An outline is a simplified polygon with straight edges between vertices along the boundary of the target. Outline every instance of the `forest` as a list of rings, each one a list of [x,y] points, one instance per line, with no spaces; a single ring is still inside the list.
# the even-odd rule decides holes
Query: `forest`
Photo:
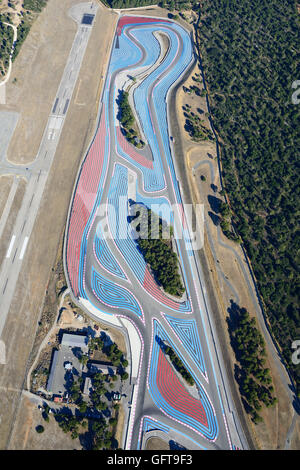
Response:
[[[296,9],[296,2],[289,0],[247,0],[217,1],[208,0],[201,2],[200,19],[197,29],[198,43],[202,65],[208,90],[211,118],[219,140],[223,187],[231,210],[232,222],[243,243],[250,260],[264,305],[264,309],[273,333],[294,378],[300,396],[300,367],[292,363],[292,342],[300,337],[299,292],[299,230],[297,220],[299,213],[299,154],[300,140],[299,127],[300,107],[292,102],[292,83],[299,78],[299,19]]]
[[[162,348],[164,352],[169,358],[172,364],[190,386],[194,386],[195,382],[192,376],[186,368],[181,360],[170,346],[166,345],[163,345]]]

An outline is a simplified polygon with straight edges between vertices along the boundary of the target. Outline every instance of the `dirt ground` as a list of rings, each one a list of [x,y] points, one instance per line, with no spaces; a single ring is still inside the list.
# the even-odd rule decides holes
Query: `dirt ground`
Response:
[[[80,450],[82,447],[78,439],[72,439],[69,433],[64,433],[55,421],[54,417],[50,414],[49,422],[45,422],[41,412],[38,408],[37,404],[32,403],[29,398],[23,396],[20,411],[17,427],[12,437],[10,449],[15,450]],[[44,428],[44,432],[40,434],[35,430],[38,425],[42,425]]]
[[[22,47],[22,51],[14,61],[11,79],[7,85],[6,93],[7,97],[6,108],[21,113],[14,135],[9,145],[7,159],[14,163],[28,164],[35,159],[49,114],[69,53],[77,28],[76,24],[68,15],[69,7],[79,2],[74,0],[65,0],[63,4],[60,0],[50,0],[47,5],[32,25],[30,33]],[[85,69],[85,73],[81,75],[74,93],[76,105],[85,108],[90,93],[85,89],[94,84],[89,83],[94,79],[99,80],[100,76],[105,68],[107,55],[110,44],[110,28],[112,28],[117,15],[105,9],[105,20],[97,33],[99,42],[102,47],[98,49],[98,56],[95,60],[94,65],[91,69]],[[101,13],[97,13],[99,18]]]
[[[158,437],[150,437],[146,442],[145,450],[170,450],[170,448],[167,442]]]
[[[32,25],[30,33],[22,47],[21,51],[14,62],[11,77],[6,89],[6,108],[22,113],[8,148],[7,157],[11,162],[25,164],[34,160],[37,153],[55,94],[59,84],[77,27],[74,21],[67,17],[68,8],[64,6],[59,1],[51,0]],[[67,0],[67,4],[77,3]]]
[[[124,410],[122,405],[120,403],[120,407],[118,413],[118,421],[116,426],[115,437],[119,445],[119,447],[121,447],[123,431],[124,430],[125,414]]]
[[[0,220],[1,218],[1,217],[5,207],[6,201],[8,197],[11,186],[12,185],[13,177],[12,175],[5,175],[0,177],[0,189],[1,187],[0,194]]]
[[[98,12],[85,56],[53,164],[50,172],[37,219],[29,242],[17,285],[16,291],[2,336],[6,346],[7,365],[0,365],[0,409],[6,409],[5,415],[1,413],[0,449],[9,447],[11,432],[20,403],[20,394],[29,366],[28,359],[33,343],[51,270],[54,265],[65,224],[72,192],[80,162],[93,132],[102,83],[101,74],[105,71],[117,17],[115,13],[100,6]],[[14,64],[10,82],[7,87],[7,106],[0,109],[18,109],[21,113],[20,118],[9,149],[9,158],[18,163],[32,160],[36,153],[56,91],[76,30],[75,23],[66,13],[71,5],[78,4],[78,0],[49,0],[48,4],[34,24]],[[19,78],[16,85],[11,83],[15,75]],[[51,63],[51,67],[44,66]]]

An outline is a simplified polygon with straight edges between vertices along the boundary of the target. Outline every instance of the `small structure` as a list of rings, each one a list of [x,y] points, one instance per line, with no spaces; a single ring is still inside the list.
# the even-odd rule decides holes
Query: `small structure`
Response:
[[[83,335],[64,333],[61,341],[60,350],[54,350],[50,373],[47,384],[47,391],[56,396],[63,396],[68,390],[68,384],[73,372],[82,370],[82,365],[79,360],[79,358],[82,354],[88,352],[88,336]]]
[[[86,377],[85,380],[84,385],[83,394],[88,395],[89,395],[90,392],[92,388],[91,378],[90,377]]]
[[[92,374],[101,373],[107,375],[113,375],[116,373],[117,369],[116,367],[108,364],[102,363],[93,362],[89,362],[87,365],[90,374]]]
[[[54,402],[57,403],[59,403],[63,401],[63,397],[57,396],[54,397]]]
[[[88,337],[85,335],[81,335],[64,333],[62,338],[61,345],[62,346],[66,346],[72,348],[78,348],[82,349],[83,353],[88,351]]]
[[[121,399],[121,394],[118,392],[114,392],[113,395],[113,400],[116,401],[120,401]]]

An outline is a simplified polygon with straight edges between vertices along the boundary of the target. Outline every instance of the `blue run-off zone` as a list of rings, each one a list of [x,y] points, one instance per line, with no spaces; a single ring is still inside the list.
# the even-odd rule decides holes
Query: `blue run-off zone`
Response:
[[[148,106],[148,88],[158,79],[159,81],[153,92],[153,99],[156,117],[162,137],[165,156],[171,172],[178,202],[182,202],[176,178],[170,149],[166,107],[166,96],[169,89],[182,74],[191,62],[192,58],[192,47],[189,35],[185,30],[175,23],[168,27],[161,22],[154,26],[145,25],[133,28],[130,32],[141,44],[146,52],[146,59],[140,66],[153,65],[159,56],[160,52],[160,45],[153,33],[158,30],[164,32],[168,35],[170,42],[169,50],[161,64],[134,90],[134,98],[135,108],[153,155],[153,170],[144,167],[136,162],[127,154],[122,149],[118,143],[116,133],[115,135],[118,153],[139,168],[143,174],[145,192],[153,192],[161,190],[165,187],[165,182],[161,155],[159,149],[157,138],[154,131]],[[113,50],[111,72],[124,67],[128,68],[141,59],[142,55],[141,51],[126,35],[126,31],[133,26],[124,27],[119,39],[120,48]],[[183,49],[181,55],[177,58],[179,42],[176,32],[181,36]],[[170,68],[164,77],[159,77]],[[115,90],[114,101],[117,97],[117,90]],[[179,60],[174,63],[175,57]]]
[[[177,199],[179,203],[181,200],[170,151],[166,115],[166,95],[169,88],[185,70],[191,61],[192,57],[192,47],[189,35],[183,28],[176,24],[166,26],[161,22],[156,24],[154,20],[152,25],[148,23],[143,26],[136,27],[130,32],[135,36],[136,40],[141,42],[146,52],[144,61],[140,66],[154,64],[160,54],[160,45],[152,33],[157,30],[163,30],[170,38],[170,46],[167,55],[162,63],[135,91],[135,106],[154,156],[154,170],[146,169],[133,160],[121,150],[118,144],[118,152],[130,161],[143,172],[145,188],[149,191],[157,191],[164,187],[164,182],[162,162],[149,113],[146,96],[148,86],[166,70],[171,65],[175,58],[178,50],[178,38],[173,30],[178,32],[182,39],[183,45],[183,51],[173,69],[163,77],[154,90],[153,97],[160,130],[163,136],[163,145],[172,176]],[[133,67],[142,57],[142,50],[126,36],[126,31],[130,26],[124,27],[119,40],[119,48],[113,48],[111,59],[103,94],[103,111],[108,119],[109,113],[109,89],[112,73],[119,69]],[[102,195],[110,148],[109,142],[110,138],[110,132],[108,120],[106,118],[106,133],[103,169],[98,189],[96,200],[83,234],[80,254],[79,277],[78,281],[80,296],[87,299],[88,295],[84,287],[83,277],[84,273],[84,263],[87,247],[87,235],[96,210],[100,203]],[[124,258],[138,260],[140,263],[134,262],[132,268],[139,280],[143,284],[145,269],[145,263],[143,258],[136,248],[135,242],[130,237],[127,242],[123,240],[119,243],[127,244]],[[180,305],[179,311],[190,311],[190,304],[188,300]],[[126,252],[131,254],[134,247],[134,257],[127,257]]]
[[[141,283],[143,283],[146,268],[146,264],[144,258],[137,248],[136,243],[130,235],[129,231],[130,227],[127,220],[128,214],[128,172],[127,168],[120,164],[116,164],[114,173],[111,179],[108,196],[108,202],[110,209],[108,212],[108,220],[111,230],[114,229],[114,233],[112,235],[119,250],[126,260],[132,271]]]
[[[168,322],[174,330],[177,335],[184,346],[186,350],[191,356],[196,364],[204,375],[206,375],[206,370],[202,350],[199,336],[197,326],[195,319],[180,319],[165,315],[165,317]]]
[[[143,256],[138,249],[137,245],[132,236],[132,231],[128,222],[128,176],[128,172],[127,168],[120,164],[116,164],[114,173],[111,180],[108,196],[108,202],[111,210],[108,213],[108,219],[110,227],[115,229],[115,233],[113,233],[113,237],[116,244],[132,271],[139,281],[141,285],[143,285],[145,276],[146,264]],[[177,311],[188,312],[191,310],[190,300],[185,301],[180,303]]]
[[[100,265],[108,271],[113,275],[122,279],[128,279],[113,255],[104,237],[103,236],[102,231],[99,224],[97,228],[97,233],[95,234],[94,241],[95,254]]]
[[[109,157],[110,147],[110,133],[108,115],[109,117],[109,86],[113,69],[113,62],[112,60],[107,76],[104,89],[102,102],[103,104],[102,108],[98,117],[99,123],[100,121],[101,114],[104,110],[106,118],[105,127],[106,131],[104,155],[103,167],[95,202],[83,234],[81,242],[80,254],[79,273],[78,285],[79,291],[79,296],[88,300],[88,295],[84,287],[84,282],[83,278],[84,274],[84,266],[87,248],[87,236],[89,232],[91,223],[97,210],[101,201],[105,180]],[[141,56],[141,51],[133,46],[131,51],[132,55],[131,60],[135,63]],[[128,39],[128,53],[132,42]],[[129,61],[126,53],[126,60]],[[118,63],[122,65],[122,60]],[[124,56],[124,50],[122,54]],[[91,147],[93,142],[92,142],[90,146]],[[95,140],[96,135],[94,137]]]
[[[92,267],[92,288],[97,298],[105,304],[110,306],[114,308],[123,309],[133,313],[141,317],[143,316],[141,308],[134,296],[126,289],[109,281],[102,276]]]
[[[159,408],[172,418],[179,421],[185,425],[190,427],[198,432],[209,440],[215,440],[218,434],[218,423],[211,404],[202,386],[172,341],[162,326],[158,321],[154,320],[153,344],[152,349],[150,363],[149,376],[148,380],[149,392],[155,404]],[[159,340],[161,340],[170,346],[181,360],[193,378],[198,389],[201,401],[206,414],[208,426],[204,426],[201,422],[186,414],[181,411],[174,408],[171,404],[166,401],[159,391],[156,378],[158,369],[158,361],[160,349]]]

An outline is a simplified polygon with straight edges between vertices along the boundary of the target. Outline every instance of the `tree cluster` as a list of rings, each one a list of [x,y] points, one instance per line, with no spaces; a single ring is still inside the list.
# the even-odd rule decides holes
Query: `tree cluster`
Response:
[[[151,0],[103,0],[109,7],[118,9],[123,8],[129,8],[138,7],[156,4],[162,8],[165,8],[171,11],[178,10],[176,11],[181,11],[193,9],[198,9],[199,3],[195,0],[190,0],[192,1],[186,0],[181,1],[169,0],[164,0],[159,2]]]
[[[0,76],[5,76],[7,72],[9,65],[9,59],[13,42],[13,29],[9,26],[8,26],[3,22],[11,23],[11,18],[9,14],[3,15],[5,14],[0,14]]]
[[[128,92],[124,91],[120,91],[119,102],[119,119],[124,128],[127,129],[131,127],[134,123],[134,116],[131,109],[129,102],[129,96]]]
[[[79,431],[81,426],[86,427],[88,422],[83,420],[83,416],[79,415],[73,415],[72,411],[68,409],[62,409],[55,413],[55,419],[60,427],[64,433],[71,433],[72,439],[77,439],[79,436]]]
[[[220,220],[220,226],[222,230],[222,231],[227,238],[239,243],[241,242],[241,240],[239,236],[234,233],[232,226],[232,213],[230,208],[229,205],[224,202],[220,200],[219,206]]]
[[[263,338],[256,325],[256,319],[251,317],[245,308],[241,308],[236,304],[232,303],[230,310],[231,315],[227,320],[232,344],[238,364],[235,371],[236,377],[239,384],[241,396],[243,397],[246,411],[250,414],[254,423],[258,423],[262,420],[258,413],[264,405],[268,407],[273,405],[278,401],[273,395],[274,387],[273,389],[272,380],[269,368],[265,367],[266,357],[265,343]]]
[[[176,296],[182,296],[185,290],[179,272],[178,256],[173,250],[171,237],[173,232],[172,228],[167,226],[165,222],[147,207],[139,204],[135,204],[136,214],[132,217],[131,222],[135,224],[135,229],[138,235],[137,243],[140,250],[143,255],[145,260],[150,266],[155,278],[167,293]],[[138,224],[135,223],[138,219]]]
[[[44,7],[46,6],[47,2],[47,0],[23,0],[23,7],[25,10],[29,10],[35,12],[41,12]]]
[[[122,130],[126,138],[130,143],[138,148],[142,148],[144,146],[144,142],[138,137],[137,133],[132,126],[136,124],[134,115],[132,111],[131,107],[129,103],[129,96],[128,92],[122,90],[119,94],[118,105],[119,103],[119,113],[118,117],[122,125]]]
[[[123,353],[118,347],[115,341],[108,345],[105,345],[105,341],[100,338],[90,338],[89,343],[89,349],[92,354],[96,350],[102,351],[107,357],[113,366],[117,367],[121,376],[123,376],[125,372],[126,367],[128,366],[128,362]]]
[[[114,434],[107,424],[107,422],[104,418],[93,422],[92,426],[93,436],[93,443],[92,450],[112,449],[116,449],[118,447],[118,443],[114,436]],[[115,418],[110,418],[109,422],[112,426],[116,424]]]
[[[190,109],[190,105],[187,104],[183,107],[184,111],[184,115],[186,119],[185,124],[185,129],[189,134],[192,139],[197,142],[200,141],[206,141],[214,139],[213,134],[210,129],[209,129],[203,124],[204,120],[202,119]]]
[[[169,356],[171,362],[174,367],[180,374],[184,379],[190,386],[193,386],[195,383],[193,378],[189,372],[185,367],[182,361],[181,360],[170,346],[164,346],[164,350],[165,354]]]

